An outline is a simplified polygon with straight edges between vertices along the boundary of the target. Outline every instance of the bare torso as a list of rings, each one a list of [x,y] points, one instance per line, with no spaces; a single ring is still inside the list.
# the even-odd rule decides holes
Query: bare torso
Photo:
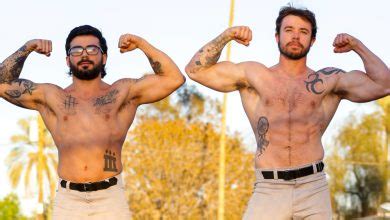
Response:
[[[58,88],[47,94],[47,106],[42,107],[39,110],[47,127],[51,133],[58,149],[59,160],[58,173],[60,178],[76,182],[91,182],[101,180],[116,175],[122,171],[121,156],[121,150],[128,130],[134,118],[137,106],[131,102],[124,102],[127,92],[120,88],[120,83],[116,83],[112,85],[102,84],[101,88],[92,94],[84,94],[69,87],[65,89]]]
[[[241,97],[244,109],[248,117],[257,141],[257,146],[255,164],[256,168],[277,168],[297,166],[317,161],[322,159],[324,155],[324,150],[321,142],[321,138],[324,132],[335,112],[341,99],[331,91],[336,81],[337,73],[328,75],[316,73],[310,69],[307,73],[294,76],[290,74],[283,73],[275,67],[267,68],[254,62],[247,62],[245,67],[247,78],[251,86],[240,90]],[[317,74],[322,83],[315,79]]]

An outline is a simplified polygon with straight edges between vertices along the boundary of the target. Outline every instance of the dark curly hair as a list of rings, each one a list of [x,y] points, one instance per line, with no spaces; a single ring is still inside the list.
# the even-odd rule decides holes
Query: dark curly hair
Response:
[[[103,54],[107,54],[107,50],[108,50],[106,41],[101,32],[96,28],[89,25],[82,25],[71,30],[66,40],[65,48],[67,56],[69,56],[68,52],[70,48],[70,43],[75,37],[85,35],[90,35],[94,36],[99,39],[100,46],[103,52]],[[103,79],[106,74],[105,68],[105,64],[104,63],[103,68],[101,75]],[[71,71],[69,74],[71,75]]]

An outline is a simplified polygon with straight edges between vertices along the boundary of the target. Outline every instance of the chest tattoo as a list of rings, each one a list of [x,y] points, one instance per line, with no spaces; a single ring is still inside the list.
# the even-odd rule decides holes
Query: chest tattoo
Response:
[[[316,72],[309,74],[306,81],[304,81],[306,88],[307,91],[313,93],[317,95],[319,95],[323,93],[325,89],[321,89],[317,88],[318,84],[323,85],[323,81],[320,77],[320,73],[321,74],[328,76],[332,75],[333,74],[345,73],[346,72],[342,70],[337,68],[326,67],[328,68],[324,68]]]
[[[108,113],[112,110],[111,109],[109,104],[115,103],[119,92],[119,91],[115,89],[109,92],[105,95],[98,98],[97,97],[93,106],[96,108],[96,112],[97,114],[102,113]]]
[[[63,107],[68,114],[76,114],[76,107],[78,104],[77,99],[71,95],[66,95],[66,96],[63,103]]]

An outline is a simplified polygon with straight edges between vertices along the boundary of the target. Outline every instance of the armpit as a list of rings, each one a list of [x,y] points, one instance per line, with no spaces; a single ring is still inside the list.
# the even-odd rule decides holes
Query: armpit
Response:
[[[248,83],[243,80],[238,80],[240,81],[236,82],[235,87],[236,85],[237,90],[244,89],[242,88],[246,88],[250,85]]]

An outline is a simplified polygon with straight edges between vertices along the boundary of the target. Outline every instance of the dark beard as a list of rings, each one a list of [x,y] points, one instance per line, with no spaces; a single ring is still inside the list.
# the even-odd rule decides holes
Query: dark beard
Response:
[[[279,41],[278,46],[280,53],[290,59],[294,60],[298,60],[306,56],[310,50],[310,46],[305,49],[303,49],[300,53],[296,54],[297,53],[291,53],[286,50],[283,47],[282,49],[281,45]]]
[[[89,70],[85,69],[87,70],[81,69],[80,71],[76,66],[71,63],[70,64],[70,74],[72,74],[77,78],[81,80],[92,80],[98,77],[102,71],[104,67],[103,68],[102,62],[97,63],[99,64],[94,65],[93,69]],[[84,61],[86,60],[83,60],[78,63],[79,64]],[[90,62],[93,64],[93,63],[91,60]]]

